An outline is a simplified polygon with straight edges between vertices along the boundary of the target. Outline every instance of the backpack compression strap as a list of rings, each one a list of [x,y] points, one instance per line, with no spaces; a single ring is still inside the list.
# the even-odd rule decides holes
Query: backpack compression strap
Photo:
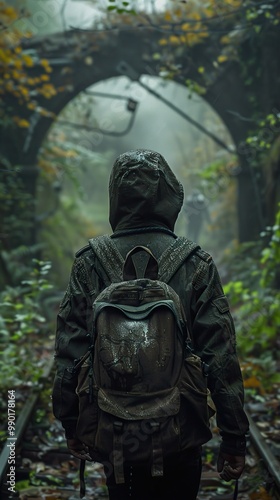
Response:
[[[105,283],[107,287],[110,283],[119,282],[123,280],[123,272],[124,260],[115,243],[108,235],[102,235],[89,240],[89,243],[93,251],[96,255],[107,275]],[[159,268],[159,272],[158,279],[167,283],[179,268],[187,257],[188,257],[197,250],[201,246],[179,235],[169,247],[168,246],[158,260]]]

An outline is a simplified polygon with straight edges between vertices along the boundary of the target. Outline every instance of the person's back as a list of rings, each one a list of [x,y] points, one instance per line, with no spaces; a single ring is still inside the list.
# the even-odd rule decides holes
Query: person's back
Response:
[[[188,322],[195,351],[209,367],[208,386],[217,409],[217,424],[220,429],[222,440],[218,469],[223,480],[238,479],[244,467],[245,435],[248,430],[248,422],[243,409],[243,384],[235,347],[235,334],[227,300],[224,294],[216,267],[210,255],[199,248],[182,264],[169,283],[181,299]],[[111,174],[109,187],[110,205],[110,222],[113,232],[111,236],[123,258],[138,244],[150,249],[157,259],[177,237],[173,232],[175,223],[183,204],[183,188],[162,156],[154,151],[140,150],[125,153],[116,160]],[[54,414],[62,421],[70,451],[78,458],[90,459],[90,451],[76,438],[76,427],[79,410],[76,392],[77,378],[70,375],[74,360],[85,354],[88,344],[88,333],[92,319],[91,308],[94,299],[104,287],[104,270],[89,247],[84,247],[77,255],[72,271],[69,286],[59,312],[56,345],[57,370],[53,393]],[[111,467],[105,467],[110,500],[143,499],[149,500],[170,499],[176,491],[176,499],[194,500],[197,496],[201,473],[201,442],[184,451],[173,454],[164,460],[163,477],[152,477],[150,464],[124,463],[125,484],[117,484]],[[195,416],[188,415],[191,432],[198,429]]]

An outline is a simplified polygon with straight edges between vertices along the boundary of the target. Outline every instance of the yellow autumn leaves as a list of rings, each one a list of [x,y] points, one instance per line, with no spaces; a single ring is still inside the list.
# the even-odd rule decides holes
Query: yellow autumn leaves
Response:
[[[4,2],[0,2],[0,15],[2,19],[6,22],[9,21],[13,21],[17,19],[17,14],[14,8],[10,6],[9,6]]]
[[[167,32],[174,31],[161,39],[158,43],[162,46],[170,45],[175,46],[186,45],[190,47],[202,42],[209,37],[209,21],[221,18],[225,15],[234,15],[237,10],[243,3],[239,0],[227,0],[220,2],[212,0],[200,4],[189,2],[179,8],[177,7],[172,10],[165,12],[164,17],[164,22],[167,23],[165,27]],[[218,63],[224,63],[228,58],[222,54],[218,59]],[[224,37],[220,39],[221,44],[226,44],[230,42],[229,37]]]
[[[201,15],[197,11],[189,12],[177,8],[173,11],[167,11],[164,15],[164,20],[171,24],[175,23],[177,29],[180,34],[172,34],[167,38],[162,38],[159,43],[162,45],[166,45],[169,43],[173,45],[177,45],[184,44],[191,46],[197,43],[208,36],[207,29],[203,24]],[[185,21],[186,16],[188,16],[188,22]]]
[[[43,154],[40,155],[38,161],[38,166],[40,169],[43,176],[50,181],[52,181],[58,178],[60,174],[61,165],[59,161],[69,159],[74,159],[78,157],[78,153],[74,150],[69,148],[65,149],[56,144],[51,143],[48,148],[43,148]],[[65,134],[61,134],[55,139],[61,142],[62,145],[65,141]],[[63,165],[64,170],[66,165]]]
[[[39,60],[22,49],[21,42],[23,36],[16,27],[15,23],[18,19],[19,15],[16,9],[10,6],[5,2],[0,2],[0,24],[2,31],[0,28],[0,99],[2,106],[0,118],[5,116],[5,110],[4,101],[9,96],[15,99],[21,109],[35,110],[41,114],[50,115],[47,111],[37,105],[37,99],[40,94],[47,100],[57,94],[57,90],[50,82],[50,75],[52,69],[47,59],[43,59]],[[20,116],[13,116],[12,119],[17,126],[25,128],[29,126],[28,120]],[[30,76],[29,69],[36,66],[35,76]],[[24,37],[27,37],[25,32]]]

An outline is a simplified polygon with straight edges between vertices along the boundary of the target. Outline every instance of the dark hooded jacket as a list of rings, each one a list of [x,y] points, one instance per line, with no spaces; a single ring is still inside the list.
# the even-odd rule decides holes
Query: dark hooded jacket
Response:
[[[217,422],[222,438],[222,446],[224,451],[234,455],[241,455],[245,453],[245,435],[248,430],[248,421],[243,408],[244,397],[242,377],[236,351],[235,331],[227,299],[224,294],[217,269],[210,255],[199,248],[188,258],[174,275],[169,283],[180,296],[188,319],[195,350],[209,366],[208,384],[217,412]],[[183,204],[183,188],[164,158],[156,152],[144,150],[126,152],[118,157],[113,167],[109,184],[110,210],[109,219],[113,232],[111,236],[123,257],[136,245],[142,244],[150,248],[157,258],[175,240],[174,225]],[[61,304],[57,320],[57,328],[55,352],[56,372],[53,390],[53,413],[62,423],[68,437],[74,436],[78,413],[78,399],[76,394],[77,376],[72,369],[73,365],[89,348],[89,334],[92,328],[92,302],[105,285],[104,271],[90,245],[77,252],[71,273],[68,287]]]

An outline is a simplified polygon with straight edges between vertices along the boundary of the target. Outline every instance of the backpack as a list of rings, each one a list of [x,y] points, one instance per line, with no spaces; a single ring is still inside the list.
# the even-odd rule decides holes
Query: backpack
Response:
[[[194,353],[185,315],[180,298],[168,282],[186,259],[197,249],[197,245],[182,237],[178,237],[162,255],[158,261],[147,247],[137,246],[128,253],[124,261],[113,240],[106,235],[89,241],[106,274],[106,286],[93,301],[93,321],[92,344],[88,352],[75,367],[79,370],[77,392],[79,400],[79,416],[76,431],[77,437],[88,446],[93,459],[114,473],[117,485],[124,482],[124,461],[131,464],[150,463],[152,476],[161,476],[164,472],[164,457],[199,446],[212,438],[209,423],[210,414],[207,402],[207,365]]]

